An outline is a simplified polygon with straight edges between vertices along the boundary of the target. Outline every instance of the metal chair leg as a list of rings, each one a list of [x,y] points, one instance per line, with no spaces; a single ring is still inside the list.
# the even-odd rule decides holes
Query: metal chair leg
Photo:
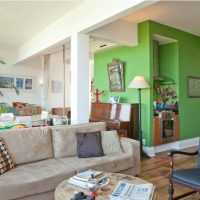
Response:
[[[173,177],[173,155],[170,163],[169,181],[168,195],[169,194],[168,200],[173,200],[174,189],[173,184],[172,175]]]
[[[168,200],[173,200],[174,189],[173,184],[174,183],[170,183],[169,186],[168,191],[169,197],[168,195]]]

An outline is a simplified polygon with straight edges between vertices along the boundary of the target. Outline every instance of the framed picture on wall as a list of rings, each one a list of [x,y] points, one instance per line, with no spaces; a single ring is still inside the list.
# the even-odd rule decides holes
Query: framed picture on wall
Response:
[[[191,98],[200,98],[200,77],[198,77],[188,76],[188,97]]]
[[[3,84],[13,85],[14,83],[14,78],[10,76],[8,76],[0,75],[0,83]]]
[[[9,91],[9,92],[13,90],[11,87],[11,89],[9,88],[5,88],[1,87],[1,83],[2,84],[12,85],[16,87],[19,91],[24,92],[34,92],[35,90],[35,77],[24,76],[20,76],[16,75],[17,76],[9,75],[0,74],[0,88],[2,88],[3,91]]]
[[[35,78],[33,77],[25,77],[24,80],[24,91],[27,92],[34,92],[35,90]]]
[[[16,81],[16,87],[19,89],[24,89],[24,78],[18,78],[17,76]]]
[[[124,76],[124,67],[123,62],[119,61],[115,59],[114,60],[113,58],[112,63],[111,63],[107,65],[108,67],[108,73],[110,89],[111,92],[123,92],[125,91]]]

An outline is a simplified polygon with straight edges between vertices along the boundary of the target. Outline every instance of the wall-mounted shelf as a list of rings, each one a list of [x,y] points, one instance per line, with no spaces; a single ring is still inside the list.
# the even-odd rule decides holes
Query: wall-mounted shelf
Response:
[[[160,85],[172,85],[176,84],[174,80],[168,77],[164,76],[154,76],[154,82],[156,82]]]

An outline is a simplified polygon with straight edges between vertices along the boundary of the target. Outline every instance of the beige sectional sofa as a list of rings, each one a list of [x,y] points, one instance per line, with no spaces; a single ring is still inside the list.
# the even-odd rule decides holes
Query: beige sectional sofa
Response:
[[[107,172],[116,172],[134,175],[138,175],[140,172],[140,158],[139,145],[138,141],[133,140],[126,138],[120,138],[120,142],[124,152],[109,153],[102,157],[84,158],[78,158],[77,156],[75,132],[84,132],[100,130],[102,131],[106,130],[106,125],[102,122],[97,123],[93,123],[78,125],[73,125],[62,127],[48,127],[24,129],[0,131],[0,135],[4,140],[11,155],[17,167],[0,176],[0,200],[10,200],[14,199],[21,200],[54,200],[54,192],[57,185],[62,181],[72,176],[78,172],[85,170],[89,168],[106,171]],[[102,138],[102,142],[112,144],[112,139],[104,135]]]

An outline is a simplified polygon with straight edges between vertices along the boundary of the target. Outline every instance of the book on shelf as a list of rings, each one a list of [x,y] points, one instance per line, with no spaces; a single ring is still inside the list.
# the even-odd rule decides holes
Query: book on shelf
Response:
[[[142,184],[132,184],[120,181],[115,189],[110,196],[110,200],[152,200],[155,188],[152,183]]]

